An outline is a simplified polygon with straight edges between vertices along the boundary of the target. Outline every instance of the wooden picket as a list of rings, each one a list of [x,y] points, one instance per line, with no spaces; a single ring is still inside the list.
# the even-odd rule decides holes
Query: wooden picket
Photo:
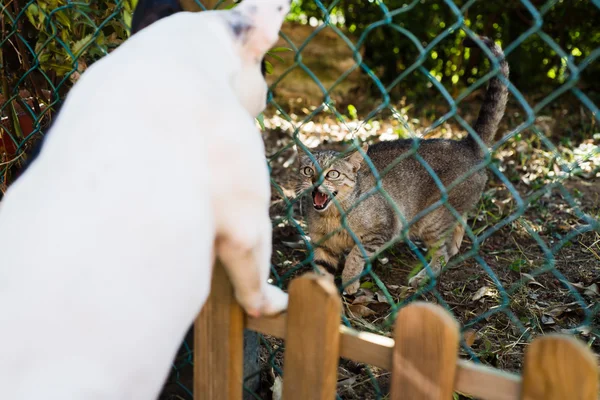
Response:
[[[211,293],[194,325],[194,379],[193,390],[195,399],[216,400],[241,400],[243,391],[243,343],[244,315],[242,310],[235,300],[232,286],[223,267],[217,263],[214,269],[211,287]]]
[[[433,304],[423,303],[414,303],[402,309],[396,320],[394,336],[395,343],[391,385],[391,400],[407,399],[422,400],[446,400],[451,398],[453,392],[460,337],[458,323],[441,307]]]
[[[290,306],[287,313],[273,318],[243,318],[241,310],[235,303],[230,284],[222,268],[218,267],[214,274],[212,294],[196,323],[196,337],[194,400],[237,400],[242,398],[242,337],[244,328],[287,340],[284,361],[283,400],[327,400],[335,398],[337,366],[340,357],[376,366],[392,372],[390,399],[428,400],[433,399],[451,399],[454,391],[485,400],[556,400],[560,399],[599,400],[599,388],[597,359],[590,349],[575,338],[565,335],[550,335],[535,339],[526,351],[523,377],[463,360],[458,359],[459,333],[457,322],[444,308],[429,303],[417,302],[402,309],[397,319],[393,338],[357,331],[340,324],[341,301],[333,284],[328,280],[311,274],[297,278],[290,284]]]
[[[589,349],[579,341],[573,338],[560,335],[550,335],[534,340],[525,353],[522,400],[596,399],[598,395],[598,376],[596,359]]]
[[[287,323],[287,331],[299,333],[295,335],[289,335],[286,341],[286,351],[284,357],[284,371],[283,398],[288,400],[325,399],[335,399],[339,356],[339,350],[341,314],[342,309],[341,301],[334,283],[315,275],[309,275],[293,281],[289,289],[290,299]]]

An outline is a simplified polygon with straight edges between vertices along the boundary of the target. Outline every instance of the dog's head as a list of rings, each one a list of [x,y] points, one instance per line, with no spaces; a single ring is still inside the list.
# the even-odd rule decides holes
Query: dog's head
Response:
[[[231,10],[224,10],[201,12],[197,21],[199,30],[187,30],[187,34],[199,32],[203,40],[211,40],[215,42],[227,42],[232,44],[235,56],[240,62],[229,60],[221,54],[213,57],[228,65],[222,65],[222,69],[227,70],[232,68],[233,75],[231,81],[233,89],[243,107],[253,116],[257,116],[265,109],[268,88],[264,78],[265,71],[264,60],[265,53],[276,43],[282,23],[290,8],[291,0],[244,0]],[[178,0],[139,0],[133,16],[132,35],[161,20],[183,11]],[[210,32],[210,21],[220,20],[219,24],[224,24],[229,32],[231,40],[223,38],[223,34],[217,31]],[[154,30],[155,35],[165,35],[164,30]],[[206,35],[214,32],[220,37],[208,38]],[[205,59],[212,59],[204,52]]]
[[[259,115],[265,108],[268,88],[264,79],[265,70],[264,65],[264,57],[267,51],[276,43],[282,23],[290,8],[290,0],[246,0],[224,15],[234,37],[238,53],[242,63],[240,72],[235,76],[233,84],[235,91],[243,106],[254,116]]]

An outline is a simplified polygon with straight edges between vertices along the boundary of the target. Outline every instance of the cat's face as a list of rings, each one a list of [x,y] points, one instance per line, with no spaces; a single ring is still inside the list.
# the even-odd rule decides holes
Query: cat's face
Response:
[[[312,207],[318,212],[324,212],[329,209],[334,198],[341,202],[345,199],[352,193],[357,182],[357,173],[363,160],[362,156],[357,150],[343,157],[342,153],[334,151],[317,151],[312,153],[321,169],[321,173],[319,173],[317,167],[308,156],[302,156],[300,160],[299,175],[300,180],[297,189],[297,193],[309,195],[312,201]],[[367,151],[367,145],[363,145],[363,151]],[[319,185],[319,183],[322,176],[322,181]]]

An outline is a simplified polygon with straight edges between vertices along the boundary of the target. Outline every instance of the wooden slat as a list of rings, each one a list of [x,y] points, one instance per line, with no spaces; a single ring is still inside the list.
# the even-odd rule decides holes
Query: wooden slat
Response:
[[[457,373],[455,383],[455,390],[462,393],[484,400],[519,400],[520,394],[521,377],[515,374],[495,369],[460,359],[457,363]],[[390,338],[365,332],[360,332],[342,325],[340,329],[341,335],[340,356],[354,361],[371,365],[390,371],[392,367],[393,350],[395,342]],[[246,324],[247,328],[261,333],[286,340],[286,314],[271,318],[248,318]]]
[[[395,342],[391,383],[390,399],[395,400],[405,399],[418,400],[447,400],[452,398],[458,354],[460,336],[458,323],[443,307],[429,303],[416,302],[400,310],[395,325],[394,336]]]
[[[339,326],[342,333],[340,354],[341,352],[341,356],[355,361],[368,359],[370,362],[360,361],[376,366],[387,365],[386,369],[390,371],[392,367],[392,351],[394,347],[394,339],[387,337],[367,332],[363,332],[352,329],[345,326]]]
[[[194,400],[241,400],[243,389],[243,345],[244,313],[234,298],[233,289],[224,269],[218,262],[214,268],[210,295],[195,323],[194,332],[195,349],[194,354]]]
[[[593,400],[598,399],[598,370],[594,354],[583,344],[575,338],[561,335],[550,335],[535,339],[525,352],[522,400],[560,400],[564,399]]]
[[[287,400],[327,400],[334,399],[336,394],[337,374],[339,355],[341,300],[334,284],[326,277],[310,274],[293,280],[289,289],[290,300],[288,309],[287,330],[298,334],[288,336],[286,343],[286,350],[284,356],[283,398]]]
[[[520,399],[521,385],[521,377],[518,375],[464,360],[458,360],[457,371],[454,387],[456,391],[483,400],[515,400]]]

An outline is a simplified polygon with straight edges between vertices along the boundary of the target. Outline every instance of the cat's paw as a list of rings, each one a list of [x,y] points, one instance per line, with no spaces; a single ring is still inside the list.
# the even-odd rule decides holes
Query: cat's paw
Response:
[[[344,288],[345,293],[351,295],[356,294],[360,287],[360,281],[358,280],[356,280]]]
[[[409,279],[408,284],[410,287],[417,288],[425,284],[429,279],[429,277],[425,271],[426,270],[422,270],[421,272]]]

